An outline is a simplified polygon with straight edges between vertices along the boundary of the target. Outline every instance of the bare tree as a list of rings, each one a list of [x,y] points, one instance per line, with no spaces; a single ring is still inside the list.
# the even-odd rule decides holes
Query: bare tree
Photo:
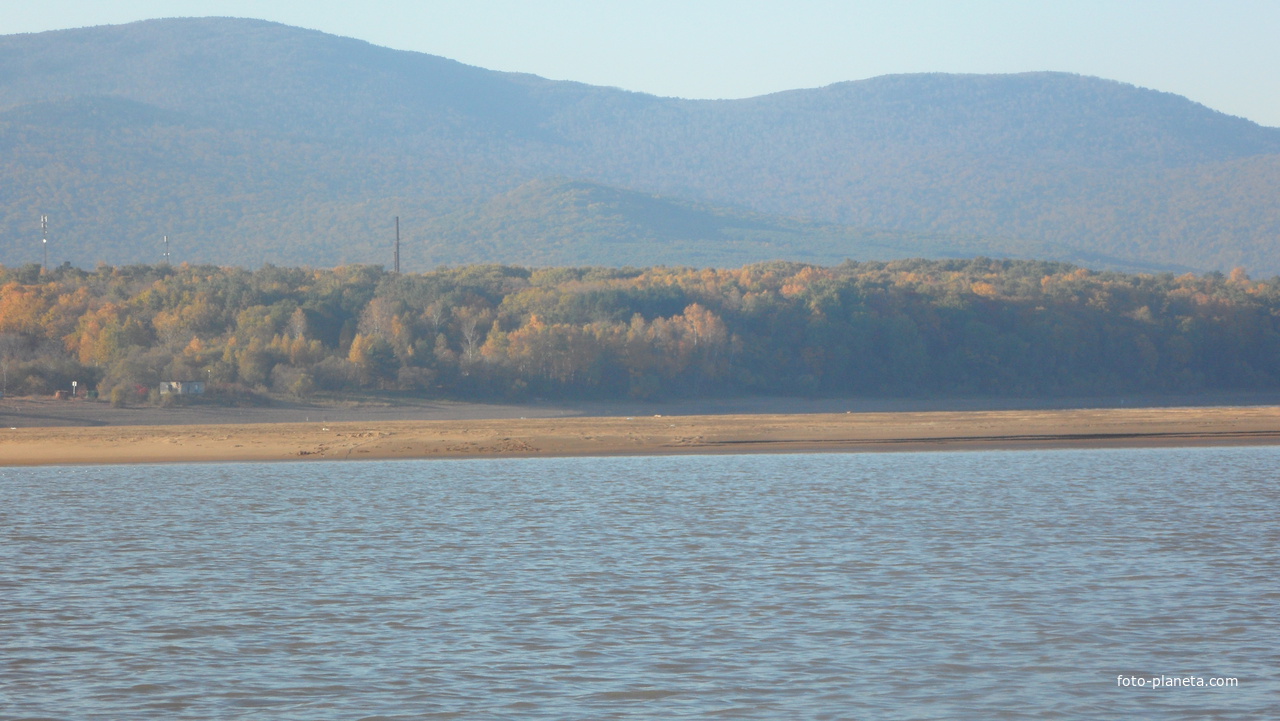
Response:
[[[448,313],[448,309],[442,301],[436,300],[425,307],[422,317],[430,324],[430,335],[433,336],[439,333],[444,320]]]
[[[9,367],[11,363],[27,345],[25,340],[21,335],[14,333],[0,333],[0,397],[7,396],[8,392],[7,385]]]
[[[464,343],[464,360],[469,362],[475,359],[479,347],[487,334],[488,327],[492,319],[492,313],[487,309],[480,310],[465,306],[454,314],[459,320],[459,329],[462,335]]]

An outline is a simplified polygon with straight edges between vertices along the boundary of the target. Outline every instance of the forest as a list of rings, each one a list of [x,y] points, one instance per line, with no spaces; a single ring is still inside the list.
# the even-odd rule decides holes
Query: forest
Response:
[[[399,274],[374,266],[345,266],[332,269],[148,265],[79,267],[0,266],[0,368],[6,395],[44,395],[77,384],[118,405],[176,400],[156,392],[161,380],[205,380],[208,392],[201,402],[266,403],[275,398],[332,398],[354,393],[476,400],[679,398],[734,395],[876,396],[974,395],[1041,396],[1280,388],[1280,278],[1254,281],[1242,270],[1198,275],[1100,273],[1062,263],[983,259],[847,262],[833,267],[778,261],[733,269],[468,266]]]
[[[1212,110],[1186,98],[1113,81],[1061,73],[1001,75],[900,74],[736,100],[684,100],[490,70],[267,22],[228,18],[183,18],[0,38],[0,258],[13,265],[42,260],[40,215],[48,215],[50,262],[86,266],[160,261],[161,238],[173,240],[173,260],[246,266],[388,263],[393,217],[405,222],[403,268],[420,271],[447,264],[736,266],[778,258],[821,264],[857,259],[994,256],[1045,259],[1131,272],[1199,272],[1243,266],[1266,277],[1280,272],[1275,239],[1280,232],[1280,131]]]

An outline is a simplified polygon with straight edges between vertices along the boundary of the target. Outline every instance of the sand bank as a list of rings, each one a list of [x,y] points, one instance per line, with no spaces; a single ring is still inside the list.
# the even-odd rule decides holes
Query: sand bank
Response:
[[[494,457],[840,451],[888,451],[1280,444],[1280,406],[1248,407],[1215,407],[812,414],[774,414],[476,419],[468,420],[219,424],[214,425],[0,428],[0,466],[63,464]]]

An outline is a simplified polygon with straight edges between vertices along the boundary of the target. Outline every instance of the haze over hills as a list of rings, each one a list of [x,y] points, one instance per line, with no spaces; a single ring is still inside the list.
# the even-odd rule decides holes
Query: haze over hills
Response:
[[[923,75],[893,76],[733,101],[681,100],[500,72],[261,21],[211,18],[168,20],[0,38],[0,264],[39,262],[39,214],[51,216],[52,262],[158,261],[161,234],[174,238],[175,259],[249,265],[387,261],[392,215],[402,216],[406,269],[467,262],[733,265],[775,258],[821,262],[913,256],[1009,255],[1132,269],[1221,269],[1241,265],[1258,274],[1280,273],[1280,130],[1224,115],[1177,96],[1104,80],[1057,73],[992,76]]]

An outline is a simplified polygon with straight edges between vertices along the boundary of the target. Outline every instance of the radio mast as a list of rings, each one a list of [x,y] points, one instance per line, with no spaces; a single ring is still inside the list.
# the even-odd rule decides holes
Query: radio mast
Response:
[[[400,272],[400,239],[399,220],[398,216],[395,216],[395,235],[394,258],[394,272],[399,275]]]
[[[170,258],[169,243],[167,235],[163,235],[163,251],[162,256],[163,260],[162,262],[167,265],[170,264]]]
[[[43,255],[42,270],[47,270],[48,263],[47,228],[48,215],[41,215],[42,241]]]

